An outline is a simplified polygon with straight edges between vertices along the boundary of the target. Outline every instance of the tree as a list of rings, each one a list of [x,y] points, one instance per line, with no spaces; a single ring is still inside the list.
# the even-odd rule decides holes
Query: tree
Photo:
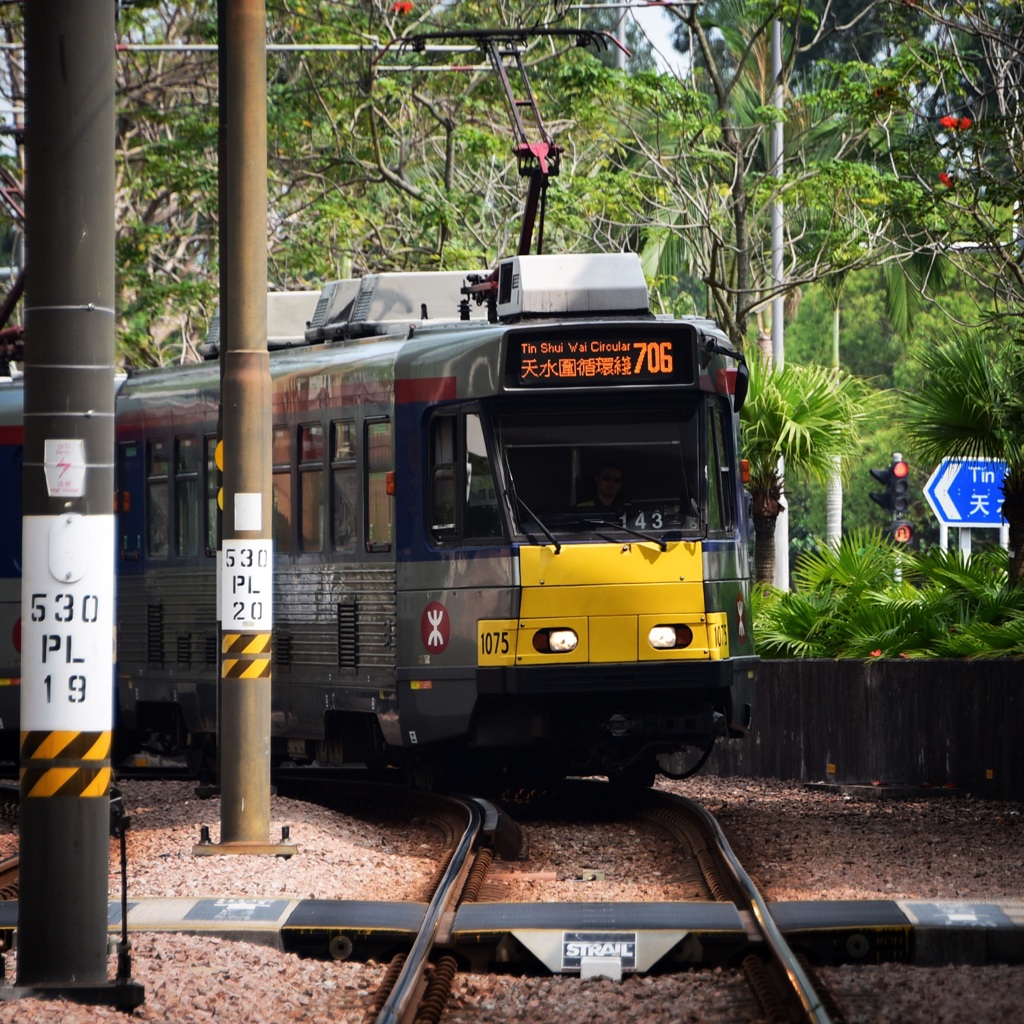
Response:
[[[1007,214],[1020,190],[1018,103],[1012,88],[1019,70],[965,51],[962,40],[996,41],[1013,56],[1015,13],[987,0],[978,14],[964,4],[955,26],[922,35],[919,17],[892,16],[900,51],[874,43],[853,62],[849,24],[877,39],[882,22],[874,2],[791,8],[717,0],[685,8],[685,32],[695,60],[681,79],[636,68],[623,73],[565,39],[531,37],[523,52],[546,124],[564,148],[560,175],[551,188],[545,234],[548,251],[641,250],[660,309],[714,314],[739,346],[772,298],[769,217],[776,200],[785,203],[787,292],[848,270],[893,261],[961,239],[981,248],[957,251],[966,267],[999,266],[983,227],[995,228],[1003,260],[1014,255]],[[337,277],[394,269],[486,268],[514,248],[524,193],[498,83],[478,54],[434,55],[401,44],[402,37],[444,28],[561,24],[549,6],[536,0],[415,7],[404,4],[299,4],[286,1],[267,13],[271,45],[341,44],[348,52],[272,48],[268,54],[269,288],[315,288]],[[189,47],[217,42],[215,0],[149,0],[118,7],[118,334],[130,363],[157,363],[188,356],[215,310],[217,285],[217,63],[215,54]],[[789,19],[786,36],[799,42],[785,51],[786,110],[785,175],[769,174],[767,136],[779,116],[773,105],[767,28],[778,15]],[[963,112],[975,67],[1007,109],[1003,119]],[[0,97],[19,110],[22,71],[16,47],[0,54]],[[20,4],[0,5],[0,38],[20,39]],[[1017,269],[1007,264],[990,305],[1008,309]],[[931,119],[916,116],[916,100],[943,105]],[[807,32],[822,7],[822,34]],[[942,52],[943,32],[961,45]],[[946,9],[931,1],[926,8],[938,19]],[[845,63],[824,66],[818,53]],[[140,50],[152,42],[172,49]]]
[[[1024,344],[1002,337],[971,330],[951,338],[938,346],[925,348],[920,355],[924,375],[918,387],[904,393],[905,428],[914,445],[917,458],[936,463],[945,457],[960,458],[990,457],[1007,461],[1002,512],[1009,526],[1009,559],[1008,578],[1011,586],[1020,587],[1024,581]]]
[[[281,3],[268,12],[268,289],[314,289],[340,277],[391,270],[486,269],[515,248],[525,188],[513,152],[508,119],[495,75],[478,52],[441,55],[400,44],[402,36],[460,24],[474,27],[545,24],[550,12],[532,0],[482,6],[471,1],[454,8],[417,9],[407,4],[358,5]],[[217,305],[219,259],[217,55],[208,48],[218,40],[216,0],[149,0],[118,8],[116,203],[119,356],[128,365],[151,365],[192,358]],[[636,193],[624,175],[597,167],[600,151],[592,139],[573,140],[574,107],[586,107],[588,93],[604,84],[599,61],[568,38],[530,37],[523,53],[547,123],[567,142],[561,182],[575,180],[587,186],[570,198],[564,185],[552,190],[546,229],[548,250],[622,249],[636,215]],[[23,56],[16,46],[0,53],[0,95],[20,116]],[[0,37],[15,43],[21,38],[21,5],[0,5]]]
[[[1024,13],[1020,4],[983,0],[916,0],[913,4],[891,3],[892,27],[900,44],[892,55],[864,74],[871,91],[863,93],[862,113],[874,121],[873,144],[878,156],[889,163],[898,182],[918,190],[922,198],[914,217],[905,223],[902,244],[943,255],[973,280],[983,306],[975,323],[1020,319],[1024,298],[1024,269],[1021,262],[1020,210],[1024,201]],[[942,283],[933,278],[917,285],[922,294],[933,296]]]
[[[845,464],[859,449],[859,427],[870,414],[873,398],[868,388],[857,378],[815,365],[785,364],[781,369],[762,358],[750,359],[750,389],[742,411],[742,455],[749,463],[755,545],[755,581],[768,583],[775,578],[775,524],[781,510],[783,483],[779,473],[779,461],[782,457],[787,472],[786,490],[792,489],[791,479],[810,478],[825,482],[835,470],[837,457]]]
[[[817,280],[901,258],[908,249],[892,245],[901,221],[912,214],[931,188],[897,180],[872,143],[873,121],[862,108],[870,71],[858,61],[851,70],[820,62],[796,78],[792,72],[798,56],[789,30],[785,34],[782,77],[785,89],[783,174],[777,177],[770,165],[769,134],[780,115],[773,102],[775,83],[771,75],[770,27],[776,16],[790,17],[787,29],[795,28],[801,13],[726,1],[676,8],[692,59],[688,73],[677,81],[662,75],[656,85],[637,75],[608,95],[609,114],[621,123],[611,159],[632,166],[648,199],[646,218],[640,221],[645,264],[656,281],[687,277],[701,282],[703,311],[717,319],[739,347],[749,339],[751,320],[760,318],[777,293],[772,271],[771,211],[778,202],[784,205],[784,292],[788,297]]]

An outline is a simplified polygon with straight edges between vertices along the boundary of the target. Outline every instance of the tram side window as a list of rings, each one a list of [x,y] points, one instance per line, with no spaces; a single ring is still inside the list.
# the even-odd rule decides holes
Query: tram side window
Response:
[[[466,460],[466,469],[469,476],[465,492],[467,497],[466,536],[474,538],[491,538],[504,536],[496,490],[491,465],[487,453],[479,414],[471,413],[465,416]]]
[[[323,550],[324,520],[324,429],[322,424],[307,424],[299,427],[300,475],[300,547],[303,552],[318,552]]]
[[[291,470],[291,447],[290,428],[286,426],[274,426],[272,438],[273,480],[273,538],[275,552],[289,553],[291,549],[292,495]]]
[[[391,547],[393,536],[394,460],[392,442],[392,427],[390,421],[371,421],[366,424],[366,527],[367,549],[371,551],[388,551]]]
[[[175,439],[175,475],[174,484],[175,506],[175,554],[180,557],[195,557],[198,552],[199,529],[198,470],[199,445],[195,437],[183,436]]]
[[[708,532],[732,532],[735,527],[735,508],[733,480],[726,436],[726,423],[721,403],[715,402],[709,405],[707,431],[708,458],[707,462],[708,482]]]
[[[453,414],[435,417],[431,425],[430,442],[431,485],[430,490],[430,530],[437,539],[451,539],[457,536],[456,509],[456,435],[457,419]]]
[[[219,473],[216,464],[216,453],[217,437],[208,434],[204,439],[205,467],[205,505],[206,511],[205,534],[205,553],[211,557],[215,555],[218,547],[217,527],[218,517],[218,492],[220,488]]]
[[[435,417],[430,426],[429,470],[430,474],[429,517],[431,535],[438,541],[452,541],[460,538],[487,539],[504,537],[491,465],[487,452],[480,415],[472,411],[462,416],[445,414]]]
[[[357,431],[354,421],[335,421],[332,425],[331,470],[332,546],[335,551],[352,549],[356,540],[357,528],[356,510],[358,485],[357,470]]]
[[[146,529],[147,544],[146,549],[148,557],[155,559],[166,559],[169,553],[169,444],[165,439],[147,441],[147,480]]]

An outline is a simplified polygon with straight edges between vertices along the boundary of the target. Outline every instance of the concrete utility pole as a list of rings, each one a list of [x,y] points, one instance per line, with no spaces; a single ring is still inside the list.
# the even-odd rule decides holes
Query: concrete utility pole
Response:
[[[108,0],[33,0],[24,7],[27,66],[26,121],[27,266],[25,304],[24,449],[20,831],[20,883],[18,907],[18,994],[51,995],[131,1009],[143,1002],[142,989],[125,978],[107,982],[111,750],[113,701],[114,561],[114,5]]]
[[[196,846],[195,853],[294,853],[293,844],[268,844],[270,817],[270,740],[273,577],[271,478],[271,388],[266,316],[267,267],[266,244],[266,18],[263,0],[222,0],[225,32],[222,88],[226,93],[225,140],[226,162],[219,172],[226,180],[222,189],[221,227],[225,265],[222,271],[222,420],[223,535],[220,571],[221,660],[220,746],[221,842]]]

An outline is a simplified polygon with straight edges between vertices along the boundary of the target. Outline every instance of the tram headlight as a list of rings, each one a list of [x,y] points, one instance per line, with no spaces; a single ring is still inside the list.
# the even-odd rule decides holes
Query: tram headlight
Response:
[[[660,624],[652,627],[648,634],[648,642],[652,648],[662,650],[674,649],[687,647],[691,644],[693,637],[692,631],[685,624]]]
[[[551,628],[537,631],[533,638],[533,647],[540,653],[566,653],[574,651],[578,645],[579,639],[575,630],[564,628]]]

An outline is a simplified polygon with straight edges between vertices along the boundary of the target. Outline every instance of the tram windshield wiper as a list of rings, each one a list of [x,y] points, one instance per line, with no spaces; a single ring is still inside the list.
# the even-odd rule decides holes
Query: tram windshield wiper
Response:
[[[658,544],[661,551],[667,551],[667,538],[671,535],[665,534],[659,537],[652,536],[650,533],[644,532],[623,524],[616,520],[611,522],[600,519],[589,518],[582,521],[586,524],[610,529],[615,528],[644,540]]]
[[[552,532],[542,520],[513,491],[513,496],[521,509],[538,525],[549,541],[555,548],[555,554],[559,554],[561,549],[561,544]]]
[[[503,453],[503,459],[506,477],[508,482],[506,498],[511,500],[516,507],[511,509],[514,521],[517,517],[516,508],[526,513],[540,528],[548,540],[554,547],[554,553],[559,555],[561,548],[561,543],[557,540],[552,532],[546,525],[529,507],[518,494],[508,461],[507,454]],[[529,532],[524,527],[524,531],[531,542],[537,543]]]

